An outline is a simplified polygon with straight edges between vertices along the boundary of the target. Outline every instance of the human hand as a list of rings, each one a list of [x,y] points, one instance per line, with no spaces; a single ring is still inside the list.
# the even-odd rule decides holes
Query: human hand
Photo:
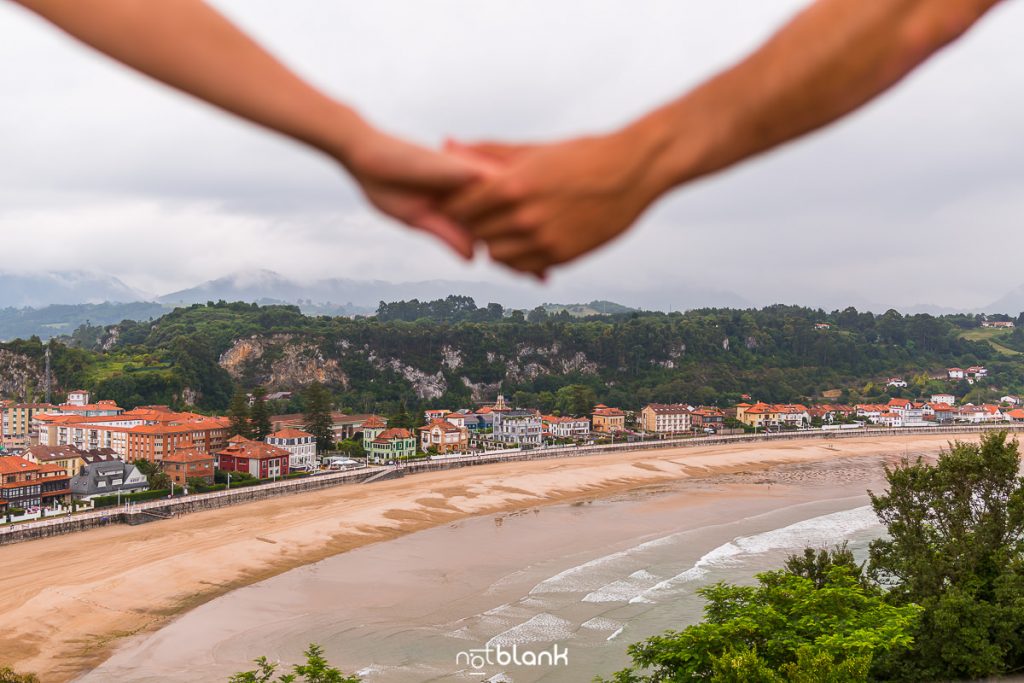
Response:
[[[493,164],[485,178],[461,189],[442,208],[454,221],[467,227],[474,237],[485,241],[492,258],[517,270],[543,278],[552,265],[568,262],[610,241],[630,227],[663,190],[657,179],[651,150],[628,131],[609,135],[541,145],[469,144],[450,142],[446,149],[464,159]]]
[[[431,150],[403,141],[368,127],[359,137],[359,142],[339,158],[360,185],[366,197],[379,210],[408,225],[434,235],[467,260],[472,257],[476,240],[469,231],[440,211],[440,206],[456,192],[485,177],[494,167],[494,163],[482,157],[458,155]]]

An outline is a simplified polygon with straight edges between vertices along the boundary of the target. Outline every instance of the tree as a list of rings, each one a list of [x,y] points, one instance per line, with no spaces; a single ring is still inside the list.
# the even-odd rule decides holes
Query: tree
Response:
[[[985,434],[979,443],[956,442],[932,465],[919,460],[887,471],[888,491],[871,497],[875,512],[888,529],[888,538],[873,541],[870,550],[869,573],[889,590],[888,599],[898,605],[917,603],[925,609],[917,630],[914,649],[899,658],[885,658],[878,663],[879,675],[900,680],[924,680],[975,679],[1001,675],[1024,667],[1024,480],[1017,474],[1020,463],[1017,441],[1007,441],[1006,433]]]
[[[331,666],[324,656],[323,648],[316,644],[310,644],[304,654],[306,658],[305,663],[293,666],[293,672],[289,674],[282,674],[274,678],[279,665],[262,656],[254,660],[257,666],[255,670],[237,673],[229,679],[229,683],[307,683],[361,683],[362,679],[357,676],[348,676],[338,669]]]
[[[0,667],[0,683],[39,683],[39,679],[33,674],[20,674],[8,667]]]
[[[738,586],[721,583],[699,590],[707,600],[704,621],[679,632],[668,632],[629,647],[634,666],[614,674],[613,683],[657,683],[688,680],[792,682],[830,681],[844,683],[867,680],[867,671],[876,657],[885,653],[904,651],[912,644],[911,632],[921,609],[914,605],[896,606],[887,604],[880,590],[862,585],[849,567],[836,565],[829,568],[820,588],[814,580],[783,571],[759,573],[757,586]]]
[[[253,404],[250,413],[250,421],[252,432],[252,438],[259,441],[263,441],[272,431],[269,408],[266,402],[266,391],[261,385],[253,389]]]
[[[387,427],[412,429],[416,426],[414,423],[414,418],[410,415],[404,402],[400,406],[399,410],[388,418]]]
[[[171,479],[166,473],[161,470],[157,470],[152,474],[147,477],[150,490],[155,490],[159,491],[166,490],[171,488]]]
[[[305,430],[316,437],[317,451],[328,451],[334,448],[334,438],[332,408],[332,399],[329,391],[319,382],[313,382],[304,393],[304,402],[306,407],[305,418]]]
[[[247,438],[251,438],[251,433],[250,412],[248,400],[244,392],[239,389],[232,397],[229,407],[230,431],[232,432],[232,436],[237,435]]]
[[[598,401],[594,389],[586,385],[574,384],[559,388],[554,396],[557,409],[564,415],[571,416],[580,416],[589,415]]]

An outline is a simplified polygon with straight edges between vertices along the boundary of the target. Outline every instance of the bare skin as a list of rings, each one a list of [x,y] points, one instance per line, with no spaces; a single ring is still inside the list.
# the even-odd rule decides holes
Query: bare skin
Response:
[[[466,258],[472,257],[474,238],[438,210],[441,200],[481,176],[480,164],[402,141],[375,129],[351,108],[313,88],[207,4],[197,0],[14,0],[86,44],[155,79],[245,119],[309,145],[338,161],[358,182],[369,201],[381,211],[409,225],[437,236]]]
[[[961,36],[1000,0],[818,0],[745,60],[687,94],[624,128],[609,134],[541,145],[449,144],[449,150],[469,159],[487,159],[501,164],[501,170],[484,181],[468,186],[444,207],[449,215],[487,243],[492,258],[517,270],[542,276],[550,267],[576,259],[621,235],[653,202],[672,189],[735,164],[840,119],[892,87],[939,50]]]

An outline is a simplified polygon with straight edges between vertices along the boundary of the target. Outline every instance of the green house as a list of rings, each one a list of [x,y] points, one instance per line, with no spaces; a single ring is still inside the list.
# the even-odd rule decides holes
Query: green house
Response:
[[[402,428],[392,428],[377,433],[372,440],[367,441],[364,430],[364,446],[367,455],[368,461],[377,463],[411,457],[416,455],[416,438],[409,430]]]

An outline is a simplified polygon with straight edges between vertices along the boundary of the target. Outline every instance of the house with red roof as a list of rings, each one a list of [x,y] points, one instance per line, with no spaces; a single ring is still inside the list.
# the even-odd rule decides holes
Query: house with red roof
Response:
[[[12,508],[28,509],[42,507],[51,507],[66,503],[71,494],[69,473],[64,469],[54,464],[39,464],[17,456],[0,456],[0,513],[6,513]]]
[[[458,427],[443,419],[434,419],[427,425],[418,428],[421,449],[425,452],[433,450],[439,454],[468,451],[469,445],[468,429]]]
[[[161,464],[162,469],[176,486],[185,487],[191,479],[201,479],[208,484],[214,484],[214,475],[215,459],[212,454],[190,447],[180,448],[164,457]]]
[[[404,428],[390,428],[376,434],[366,450],[368,460],[377,463],[395,461],[412,457],[417,454],[416,437],[412,432]]]
[[[236,436],[229,439],[228,446],[216,453],[218,469],[229,471],[245,472],[255,477],[262,479],[283,477],[290,473],[289,463],[291,454],[287,450],[261,442],[250,440],[240,436]]]
[[[599,404],[593,409],[592,418],[593,431],[610,434],[625,431],[625,413],[620,409],[607,406],[603,404]]]

